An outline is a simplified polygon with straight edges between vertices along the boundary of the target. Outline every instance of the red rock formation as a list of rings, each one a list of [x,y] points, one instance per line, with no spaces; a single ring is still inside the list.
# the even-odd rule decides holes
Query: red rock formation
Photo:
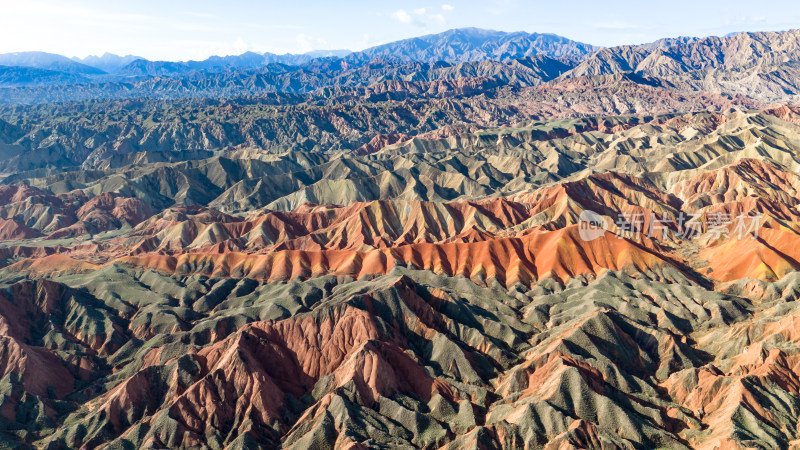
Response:
[[[40,233],[33,229],[13,220],[0,219],[0,241],[14,241],[30,239],[40,236]]]

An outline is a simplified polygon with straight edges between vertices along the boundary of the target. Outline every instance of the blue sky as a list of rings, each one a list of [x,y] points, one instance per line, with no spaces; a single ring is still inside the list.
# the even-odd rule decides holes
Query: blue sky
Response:
[[[344,1],[148,0],[127,1],[65,0],[0,0],[0,53],[35,50],[78,56],[108,52],[169,60],[201,59],[213,54],[238,54],[248,50],[299,53],[315,49],[360,49],[395,40],[469,26],[508,31],[549,32],[596,45],[608,46],[649,42],[662,37],[721,35],[736,31],[761,31],[800,28],[800,6],[796,1],[700,1],[672,0],[657,4],[638,1],[491,0],[387,1]]]

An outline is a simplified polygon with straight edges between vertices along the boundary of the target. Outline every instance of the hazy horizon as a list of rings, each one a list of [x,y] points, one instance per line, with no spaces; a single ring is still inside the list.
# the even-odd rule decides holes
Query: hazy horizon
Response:
[[[757,4],[742,1],[701,3],[681,0],[661,9],[631,1],[614,1],[603,5],[580,0],[569,6],[569,12],[551,3],[510,0],[390,2],[378,5],[360,0],[343,5],[313,2],[292,4],[235,0],[225,3],[180,1],[165,3],[148,0],[134,4],[91,0],[72,0],[68,1],[36,0],[22,2],[0,1],[5,14],[0,19],[0,53],[39,51],[80,58],[107,53],[138,56],[152,60],[199,60],[214,55],[237,55],[247,51],[297,54],[317,50],[344,50],[357,51],[385,43],[454,29],[471,27],[510,32],[519,31],[556,34],[577,41],[603,47],[650,42],[665,37],[692,36],[721,36],[735,32],[780,31],[797,27],[800,22],[800,11],[788,1],[761,2]]]

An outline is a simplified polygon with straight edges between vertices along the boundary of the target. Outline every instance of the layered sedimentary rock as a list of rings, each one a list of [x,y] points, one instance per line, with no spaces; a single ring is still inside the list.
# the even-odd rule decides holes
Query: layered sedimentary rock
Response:
[[[366,150],[336,155],[293,153],[272,156],[245,150],[178,162],[146,157],[93,171],[17,174],[0,187],[2,228],[0,309],[2,432],[8,442],[57,448],[122,446],[208,448],[399,446],[426,448],[652,448],[789,447],[797,442],[800,399],[797,332],[799,202],[797,114],[789,107],[761,111],[675,114],[650,117],[578,119],[442,137],[374,139]],[[736,218],[757,216],[758,227],[737,230]],[[594,211],[603,228],[588,229],[581,213]],[[685,221],[692,216],[701,225],[695,230]]]
[[[247,55],[189,64],[134,61],[120,74],[139,78],[94,83],[96,73],[59,75],[46,67],[0,69],[0,83],[35,75],[51,81],[0,88],[0,283],[0,448],[444,448],[625,448],[794,448],[800,444],[800,274],[800,110],[797,106],[798,33],[744,33],[722,38],[672,38],[645,45],[600,49],[552,36],[470,30],[403,41],[349,56],[242,67]]]

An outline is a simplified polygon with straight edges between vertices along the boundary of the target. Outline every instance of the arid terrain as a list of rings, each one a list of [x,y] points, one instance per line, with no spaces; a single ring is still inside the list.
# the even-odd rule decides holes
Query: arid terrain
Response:
[[[800,32],[744,33],[723,37],[665,39],[646,45],[601,48],[555,36],[465,29],[325,58],[263,59],[263,55],[181,63],[135,60],[110,72],[79,63],[17,64],[0,54],[0,244],[0,448],[209,448],[678,449],[800,449]]]

